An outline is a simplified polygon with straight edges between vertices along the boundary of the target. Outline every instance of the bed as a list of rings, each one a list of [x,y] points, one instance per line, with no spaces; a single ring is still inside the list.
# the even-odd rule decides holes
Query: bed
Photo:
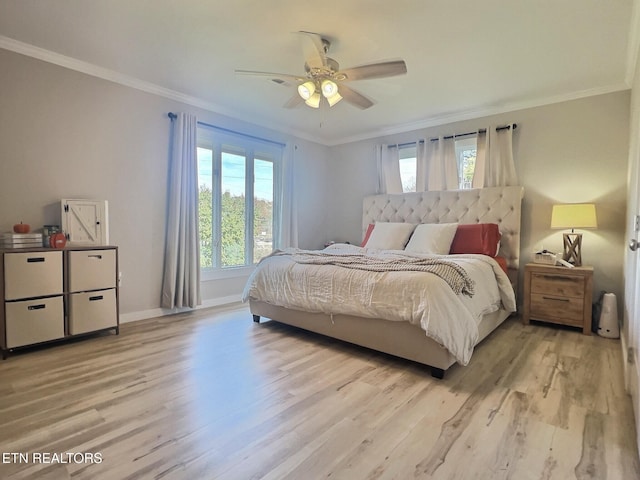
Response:
[[[437,263],[433,256],[393,250],[373,250],[350,245],[334,245],[318,253],[294,250],[279,252],[261,261],[245,287],[242,300],[248,301],[254,322],[259,322],[262,317],[427,365],[435,378],[443,378],[446,370],[455,363],[467,364],[474,347],[494,330],[515,311],[515,295],[519,264],[520,225],[523,188],[518,186],[465,190],[376,195],[364,197],[362,225],[363,236],[376,224],[460,224],[497,224],[501,235],[497,255],[502,258],[502,266],[488,255],[468,255],[434,256],[452,271],[454,264],[474,265],[460,274],[472,294],[463,286],[454,291],[451,282],[442,275],[413,270],[409,272],[372,271],[369,266],[358,266],[353,270],[335,263],[334,259],[349,262],[379,255],[385,265],[388,258],[401,259],[421,265]],[[413,302],[413,296],[424,293],[432,296],[417,303],[422,310],[416,313],[416,319],[408,318],[404,321],[396,315],[396,310],[404,310],[404,304]],[[275,292],[290,292],[303,287],[307,289],[299,300],[289,304],[279,300]],[[362,290],[366,299],[358,308],[346,306],[347,296],[357,298]],[[382,290],[386,281],[397,284],[401,277],[411,277],[394,292]],[[475,304],[474,296],[483,299],[485,287],[491,298],[491,305]],[[343,274],[348,276],[347,287],[338,287],[338,277]],[[323,291],[338,296],[331,301],[323,301]],[[373,291],[386,293],[372,303]],[[486,279],[495,274],[495,285]],[[453,338],[464,330],[463,338]],[[430,286],[425,288],[422,282],[428,282]],[[496,302],[495,289],[500,297]]]

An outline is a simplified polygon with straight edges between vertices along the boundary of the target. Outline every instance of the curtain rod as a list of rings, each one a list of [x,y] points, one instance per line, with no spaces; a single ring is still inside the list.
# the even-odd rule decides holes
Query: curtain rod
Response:
[[[465,136],[471,135],[475,135],[479,133],[486,133],[486,129],[479,129],[477,131],[451,135],[442,137],[444,139],[448,139]],[[399,148],[407,146],[414,145],[417,143],[424,143],[424,140],[421,140],[417,142],[408,142],[406,143],[389,145],[389,148],[397,147]],[[496,127],[496,130],[507,130],[513,127],[514,131],[517,127],[517,124],[513,123],[515,124],[500,126]],[[438,141],[440,138],[431,138],[430,141]]]
[[[243,137],[267,143],[276,145],[284,148],[287,144],[260,137],[247,134],[229,129],[198,121],[197,124],[203,126],[214,129],[221,132]],[[167,115],[172,121],[176,119],[177,115],[170,111]]]
[[[473,132],[469,132],[458,134],[451,135],[441,137],[444,139],[448,139],[465,136],[478,134],[479,133],[486,133],[487,129],[480,129]],[[496,127],[496,131],[504,130],[508,130],[512,128],[515,130],[518,124],[514,123],[513,124],[501,126]],[[440,138],[431,138],[430,141],[438,141]]]

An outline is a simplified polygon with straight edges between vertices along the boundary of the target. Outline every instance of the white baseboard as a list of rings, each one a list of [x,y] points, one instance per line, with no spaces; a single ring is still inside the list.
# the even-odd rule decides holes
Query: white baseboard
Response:
[[[232,295],[230,296],[204,300],[202,304],[193,309],[188,307],[170,309],[162,308],[158,308],[140,311],[132,312],[124,314],[120,314],[120,324],[128,323],[141,320],[169,315],[190,311],[227,305],[241,302],[241,295]]]

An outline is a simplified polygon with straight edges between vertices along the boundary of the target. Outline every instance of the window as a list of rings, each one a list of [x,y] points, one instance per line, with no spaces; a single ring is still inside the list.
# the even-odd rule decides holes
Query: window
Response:
[[[475,167],[477,147],[477,140],[475,136],[470,138],[459,139],[455,141],[456,158],[458,163],[459,187],[461,189],[468,189],[472,188],[472,183]]]
[[[416,190],[417,165],[416,156],[416,148],[415,144],[410,146],[399,146],[399,158],[400,174],[403,192],[415,192]]]
[[[455,149],[458,166],[459,182],[459,189],[471,189],[475,166],[477,147],[476,137],[474,137],[455,140]],[[415,144],[410,146],[401,146],[399,152],[399,160],[400,174],[403,192],[416,192],[417,163],[417,156]]]
[[[198,128],[198,145],[197,149],[199,192],[199,224],[201,248],[200,265],[202,269],[211,271],[250,266],[273,251],[273,234],[277,224],[276,195],[283,148],[277,145],[228,134],[223,134],[204,126]]]

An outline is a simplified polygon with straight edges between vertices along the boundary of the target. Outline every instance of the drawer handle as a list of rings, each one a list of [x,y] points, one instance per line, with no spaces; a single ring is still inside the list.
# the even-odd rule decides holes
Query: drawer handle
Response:
[[[549,280],[559,280],[576,281],[580,281],[580,278],[576,277],[565,276],[553,275],[542,275],[543,278]]]
[[[103,295],[98,295],[100,296],[93,296],[89,297],[89,301],[93,301],[102,300],[104,298]]]
[[[27,262],[29,263],[44,262],[45,262],[45,258],[43,257],[30,257],[32,258],[27,258]]]
[[[102,259],[102,255],[96,254],[91,254],[93,255],[88,255],[88,258],[91,258]]]
[[[570,300],[565,298],[560,298],[543,296],[543,299],[546,300],[551,300],[565,302],[570,302]]]
[[[32,305],[28,306],[28,310],[37,310],[44,309],[46,308],[46,304],[40,304],[36,305]]]

